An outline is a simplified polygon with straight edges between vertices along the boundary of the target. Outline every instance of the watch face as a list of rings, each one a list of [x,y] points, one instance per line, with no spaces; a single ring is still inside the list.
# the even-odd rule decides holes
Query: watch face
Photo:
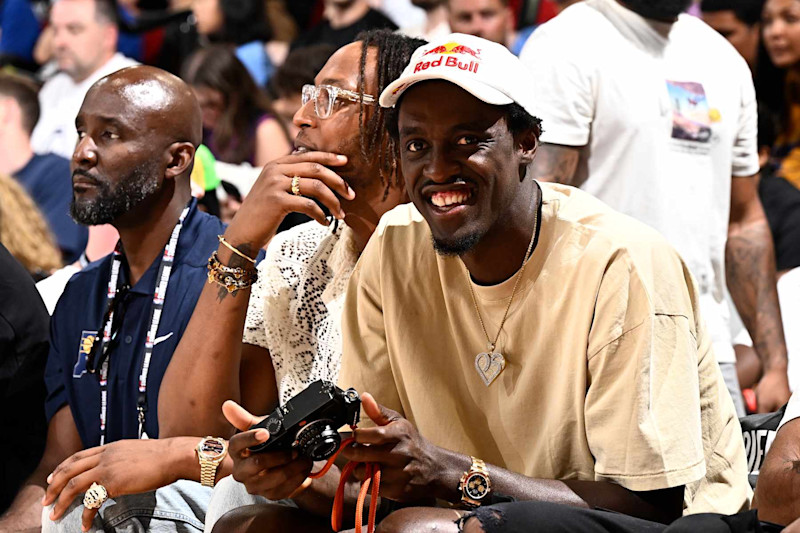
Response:
[[[468,497],[474,500],[482,500],[487,494],[489,490],[489,483],[485,474],[479,473],[472,473],[467,479],[465,485],[465,492]]]
[[[215,459],[224,454],[226,450],[224,443],[217,439],[205,439],[202,443],[199,451],[208,459]]]

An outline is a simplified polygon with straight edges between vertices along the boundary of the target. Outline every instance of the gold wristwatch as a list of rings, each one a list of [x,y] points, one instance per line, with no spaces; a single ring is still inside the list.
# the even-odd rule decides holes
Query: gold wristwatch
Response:
[[[218,466],[227,456],[228,444],[224,439],[215,437],[207,436],[200,441],[195,448],[199,461],[201,473],[201,485],[208,487],[214,487],[216,479],[216,473]]]
[[[472,462],[470,469],[463,474],[459,483],[459,490],[461,493],[461,504],[468,508],[475,508],[479,506],[488,499],[492,487],[487,468],[483,460],[471,456]]]

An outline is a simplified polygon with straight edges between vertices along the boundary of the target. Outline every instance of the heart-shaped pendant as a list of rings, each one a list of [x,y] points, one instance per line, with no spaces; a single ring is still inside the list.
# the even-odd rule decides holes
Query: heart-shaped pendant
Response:
[[[478,354],[475,359],[475,366],[479,375],[487,387],[491,385],[494,380],[498,377],[505,367],[505,359],[502,354],[495,352],[484,352]]]

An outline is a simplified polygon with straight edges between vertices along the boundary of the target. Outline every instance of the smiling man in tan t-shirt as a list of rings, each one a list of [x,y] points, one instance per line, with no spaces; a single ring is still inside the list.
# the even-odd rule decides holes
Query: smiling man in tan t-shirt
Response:
[[[364,392],[364,427],[355,431],[358,445],[344,452],[350,460],[381,463],[381,495],[389,499],[422,503],[433,497],[469,509],[495,501],[500,494],[517,498],[612,510],[662,524],[694,512],[736,513],[747,506],[750,498],[740,427],[716,362],[698,306],[697,288],[682,260],[658,233],[582,192],[566,186],[535,183],[525,172],[534,155],[540,130],[525,68],[504,48],[475,37],[455,34],[417,50],[404,74],[381,94],[381,106],[397,105],[401,166],[412,203],[387,213],[364,252],[350,282],[343,322],[344,348],[340,384]],[[393,526],[415,529],[440,520],[444,531],[453,526],[453,511],[405,510],[389,518]]]

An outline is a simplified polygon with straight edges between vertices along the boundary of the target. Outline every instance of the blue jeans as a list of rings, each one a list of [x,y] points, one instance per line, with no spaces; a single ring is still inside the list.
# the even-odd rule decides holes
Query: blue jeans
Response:
[[[158,533],[198,533],[203,531],[206,511],[211,497],[212,489],[189,480],[182,480],[152,492],[122,496],[116,499],[108,499],[101,507],[93,522],[90,532],[141,533],[149,532]],[[44,508],[42,518],[42,533],[73,533],[81,531],[81,517],[83,509],[83,494],[76,498],[63,517],[57,521],[51,521],[48,517],[53,505]]]
[[[205,532],[210,533],[214,525],[223,515],[232,510],[241,507],[249,505],[271,503],[296,507],[295,503],[289,499],[274,501],[269,500],[261,496],[249,494],[243,484],[234,480],[232,476],[227,476],[219,481],[214,488],[213,492],[206,516],[206,521]]]
[[[719,366],[724,379],[724,381],[733,401],[737,417],[742,417],[746,415],[744,401],[738,379],[735,363],[720,363]]]

